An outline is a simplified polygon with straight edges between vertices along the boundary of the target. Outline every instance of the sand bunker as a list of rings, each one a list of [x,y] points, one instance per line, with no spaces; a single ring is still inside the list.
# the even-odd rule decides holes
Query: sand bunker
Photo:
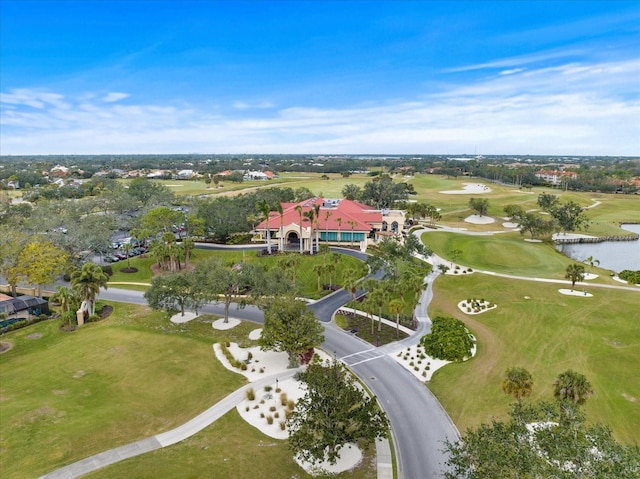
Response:
[[[583,297],[592,297],[593,295],[584,291],[565,289],[559,289],[558,291],[562,294]]]
[[[495,219],[491,217],[474,214],[466,218],[465,219],[464,221],[469,223],[481,225],[494,223]]]
[[[477,183],[464,183],[463,189],[457,190],[451,190],[441,191],[438,193],[447,194],[480,194],[491,193],[492,189],[483,184]]]

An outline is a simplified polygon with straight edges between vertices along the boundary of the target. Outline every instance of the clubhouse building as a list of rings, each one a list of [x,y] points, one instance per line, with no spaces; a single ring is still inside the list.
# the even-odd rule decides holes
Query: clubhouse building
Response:
[[[310,252],[314,244],[320,242],[325,244],[358,247],[363,251],[371,244],[383,237],[402,235],[405,227],[405,216],[402,210],[379,210],[355,201],[343,199],[329,199],[314,197],[298,203],[281,203],[282,213],[274,211],[254,229],[259,236],[256,240],[266,242],[270,237],[272,244],[282,250],[299,248],[302,240],[302,251]]]

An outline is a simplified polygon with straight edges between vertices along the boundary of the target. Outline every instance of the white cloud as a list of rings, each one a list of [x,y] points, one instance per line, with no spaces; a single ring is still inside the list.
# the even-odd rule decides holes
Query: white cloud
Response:
[[[127,93],[117,92],[110,92],[102,98],[102,101],[109,103],[116,102],[129,97],[131,95]]]
[[[1,118],[3,154],[198,152],[207,153],[451,153],[600,155],[640,155],[640,102],[637,86],[640,60],[589,65],[572,63],[539,69],[515,69],[509,74],[496,74],[469,85],[449,85],[447,91],[423,96],[417,101],[371,103],[339,108],[321,108],[302,105],[254,114],[247,103],[238,102],[228,115],[218,112],[214,115],[199,106],[181,107],[170,105],[105,103],[97,96],[84,95],[75,99],[56,94],[16,89],[3,96]]]
[[[270,102],[264,102],[250,103],[241,101],[237,101],[232,104],[233,108],[240,110],[255,109],[265,109],[274,108],[274,104]]]

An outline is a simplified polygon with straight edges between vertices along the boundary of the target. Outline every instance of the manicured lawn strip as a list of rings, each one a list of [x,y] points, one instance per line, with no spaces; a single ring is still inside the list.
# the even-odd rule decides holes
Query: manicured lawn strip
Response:
[[[437,255],[447,259],[451,259],[451,251],[460,250],[460,255],[456,262],[464,266],[501,273],[537,277],[563,279],[567,265],[574,262],[557,251],[551,246],[543,243],[535,243],[525,242],[523,237],[519,233],[485,236],[473,236],[447,232],[436,231],[422,234],[422,242],[429,246]]]
[[[374,318],[374,333],[371,332],[371,319],[367,317],[359,315],[336,315],[335,320],[337,325],[348,332],[356,329],[355,337],[356,336],[371,344],[380,346],[406,338],[407,334],[402,331],[396,332],[395,326],[390,326],[382,323],[381,331],[378,333],[378,321]],[[378,340],[376,343],[376,336]]]
[[[450,365],[438,371],[429,384],[460,430],[488,422],[494,417],[505,418],[512,398],[501,391],[501,379],[506,369],[515,366],[525,367],[532,373],[534,380],[532,400],[552,399],[552,382],[559,373],[571,369],[586,374],[596,393],[586,402],[585,410],[589,421],[609,424],[618,440],[628,443],[640,443],[640,434],[637,427],[640,422],[640,409],[636,406],[640,396],[640,384],[637,380],[637,366],[640,362],[640,311],[637,307],[640,293],[596,289],[592,298],[565,296],[558,293],[559,285],[546,284],[497,278],[486,275],[473,275],[465,277],[440,276],[434,286],[434,300],[429,309],[429,316],[448,315],[462,319],[478,339],[478,354],[472,361]],[[459,311],[456,303],[468,297],[482,298],[497,303],[498,309],[476,316],[467,316]]]
[[[328,256],[320,254],[318,255],[304,255],[300,257],[300,262],[297,268],[295,280],[302,296],[313,299],[317,299],[332,292],[318,290],[318,276],[313,267],[318,264],[331,264]],[[245,261],[249,262],[258,261],[268,268],[278,267],[278,255],[258,257],[257,251],[218,251],[197,249],[190,263],[196,264],[205,258],[212,257],[218,257],[228,264],[233,264]],[[121,273],[121,269],[127,266],[126,260],[113,264],[114,275],[110,277],[110,282],[137,282],[150,283],[152,278],[151,265],[155,262],[150,258],[146,257],[131,258],[131,266],[139,269],[137,273]],[[340,284],[345,271],[353,269],[358,269],[363,277],[367,274],[367,268],[364,262],[351,256],[339,255],[339,261],[334,267],[332,282]],[[125,285],[113,285],[116,287],[126,289],[147,290],[145,286]],[[324,275],[321,279],[321,283],[329,283],[329,275]]]
[[[244,378],[225,369],[215,358],[212,348],[214,341],[238,332],[216,333],[209,323],[193,322],[174,326],[161,314],[142,307],[116,303],[114,314],[104,322],[89,324],[72,333],[60,332],[56,321],[49,321],[4,335],[3,340],[13,343],[13,348],[0,356],[2,418],[0,459],[4,478],[33,477],[99,452],[165,431],[184,423],[245,383]],[[29,339],[25,336],[35,333],[44,334],[40,339]],[[247,324],[244,334],[253,328]]]
[[[122,477],[133,478],[145,478],[168,477],[178,479],[215,477],[241,479],[271,478],[276,479],[312,477],[296,464],[286,441],[273,439],[265,435],[245,422],[234,409],[207,428],[190,438],[177,444],[118,463],[85,476],[92,479]],[[353,470],[330,477],[364,479],[376,476],[375,455],[375,446],[371,446],[360,464]]]

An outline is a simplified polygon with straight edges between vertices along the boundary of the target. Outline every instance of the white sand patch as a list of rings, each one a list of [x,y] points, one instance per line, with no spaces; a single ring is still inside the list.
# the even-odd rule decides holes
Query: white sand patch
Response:
[[[241,323],[240,319],[230,317],[226,323],[224,322],[224,318],[221,318],[217,320],[212,323],[212,327],[217,330],[228,330],[233,328]]]
[[[534,243],[542,243],[542,240],[538,239],[529,238],[525,238],[524,241]]]
[[[199,316],[192,312],[185,312],[183,316],[180,313],[173,315],[170,319],[171,322],[176,323],[185,323],[190,321],[196,318],[197,316]]]
[[[495,219],[491,217],[486,216],[482,216],[475,214],[474,214],[464,219],[464,221],[469,223],[481,225],[494,223]]]
[[[167,184],[164,186],[171,187],[182,187],[186,185],[181,184]]]
[[[249,334],[249,339],[254,340],[258,340],[261,336],[262,332],[262,328],[252,330]]]
[[[320,475],[335,474],[352,469],[360,463],[362,459],[362,453],[356,444],[345,444],[339,451],[339,457],[336,464],[332,465],[325,461],[314,463],[308,463],[297,457],[294,458],[299,465],[312,475]]]
[[[558,290],[561,294],[568,295],[584,297],[592,297],[593,295],[585,291],[581,291],[568,289],[560,289]]]
[[[421,381],[429,381],[434,373],[439,369],[450,363],[451,361],[433,358],[426,354],[422,345],[415,345],[407,348],[397,353],[390,355],[394,359]],[[472,349],[472,357],[475,356],[476,348],[475,343]]]
[[[599,275],[591,273],[585,273],[584,276],[584,280],[592,280],[598,277]]]
[[[594,201],[595,202],[591,205],[584,207],[584,209],[590,209],[598,206],[603,203],[601,201],[597,201],[592,199],[592,201]]]
[[[247,369],[243,370],[239,368],[232,367],[220,348],[220,344],[217,343],[213,345],[215,354],[218,360],[228,369],[243,375],[251,382],[263,377],[274,374],[287,369],[288,363],[288,356],[286,352],[262,351],[259,346],[244,348],[239,347],[237,343],[231,343],[227,348],[236,360],[245,362]],[[248,358],[251,354],[251,359]]]
[[[464,313],[470,315],[474,315],[483,313],[497,308],[497,305],[488,301],[481,301],[472,297],[470,303],[466,300],[460,301],[458,304],[458,308]]]
[[[301,383],[292,378],[277,382],[277,387],[275,382],[265,388],[264,387],[254,391],[255,397],[253,400],[245,399],[237,405],[237,410],[242,418],[247,422],[258,429],[265,434],[275,439],[283,440],[288,438],[288,432],[286,428],[282,429],[288,409],[287,405],[289,400],[296,402],[303,397],[306,391]],[[269,424],[267,417],[271,417],[273,423]]]
[[[464,186],[463,189],[457,190],[451,190],[441,191],[438,193],[445,194],[480,194],[489,193],[493,190],[487,186],[483,184],[477,183],[463,183]]]
[[[511,228],[511,229],[520,227],[518,223],[509,222],[505,222],[501,224],[503,225],[502,226],[506,228]]]
[[[634,286],[633,285],[627,281],[620,278],[619,276],[615,275],[616,276],[612,276],[612,279],[616,281],[625,284]],[[634,285],[640,287],[640,284],[639,284]]]

